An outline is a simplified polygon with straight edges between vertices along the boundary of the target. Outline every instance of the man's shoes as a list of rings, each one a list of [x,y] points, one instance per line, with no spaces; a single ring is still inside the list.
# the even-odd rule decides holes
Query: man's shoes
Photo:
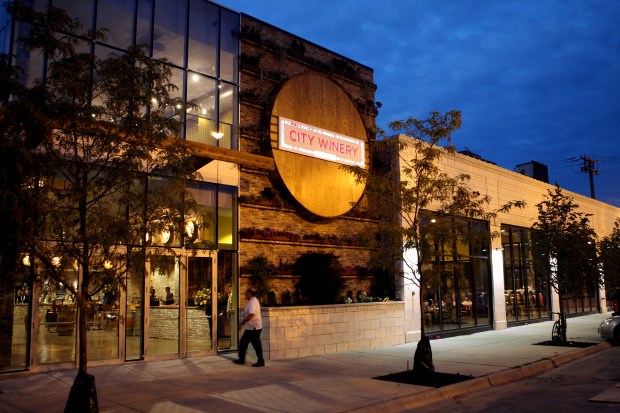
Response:
[[[245,364],[245,361],[240,359],[235,359],[237,360],[233,360],[233,363],[241,365]]]
[[[251,365],[253,366],[251,367],[264,367],[265,365],[264,361],[260,361]]]

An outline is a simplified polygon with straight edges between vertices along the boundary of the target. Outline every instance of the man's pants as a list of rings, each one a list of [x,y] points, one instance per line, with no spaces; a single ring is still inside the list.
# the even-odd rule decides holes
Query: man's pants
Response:
[[[246,329],[243,334],[240,340],[238,349],[239,357],[240,361],[245,361],[245,357],[249,342],[251,343],[256,353],[259,362],[264,362],[263,356],[262,345],[260,338],[260,335],[263,329],[257,330],[252,330]]]

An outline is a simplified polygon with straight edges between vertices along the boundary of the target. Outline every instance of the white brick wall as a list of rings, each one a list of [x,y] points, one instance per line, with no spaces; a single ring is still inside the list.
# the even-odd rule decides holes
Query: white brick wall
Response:
[[[382,302],[363,304],[262,308],[262,314],[264,326],[262,337],[265,358],[275,360],[369,349],[405,343],[404,322],[404,302]]]

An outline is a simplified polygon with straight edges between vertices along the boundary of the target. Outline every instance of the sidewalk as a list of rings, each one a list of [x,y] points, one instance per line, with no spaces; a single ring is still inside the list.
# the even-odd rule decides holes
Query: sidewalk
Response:
[[[408,358],[412,364],[415,343],[391,347],[283,361],[267,361],[266,368],[252,368],[248,365],[238,366],[232,363],[233,355],[154,362],[135,362],[117,366],[91,368],[90,372],[96,377],[100,411],[104,413],[128,412],[171,413],[216,412],[328,412],[370,410],[374,404],[384,412],[390,411],[389,403],[400,400],[416,393],[429,392],[429,388],[375,380],[371,377],[406,370]],[[536,346],[530,344],[550,339],[551,321],[535,324],[432,341],[435,367],[438,372],[457,373],[479,377],[534,363],[541,360],[577,351],[571,348]],[[0,380],[0,412],[62,412],[76,370],[66,370],[4,380]],[[568,336],[572,340],[602,343],[596,328],[607,315],[596,314],[568,319]],[[448,391],[431,390],[436,393],[449,397]]]

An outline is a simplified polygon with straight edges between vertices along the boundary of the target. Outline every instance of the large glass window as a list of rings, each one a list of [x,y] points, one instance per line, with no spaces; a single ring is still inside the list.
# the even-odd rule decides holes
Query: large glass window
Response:
[[[445,230],[437,232],[428,231],[427,235],[433,233],[435,238],[429,238],[429,247],[432,251],[424,251],[432,257],[424,269],[425,283],[421,289],[424,296],[424,322],[427,331],[441,331],[491,325],[491,286],[489,266],[488,237],[488,223],[460,220],[451,218],[429,219],[425,225],[441,225]]]
[[[107,29],[105,42],[110,45],[124,49],[129,48],[133,43],[133,33],[134,19],[136,4],[136,0],[98,0],[97,29],[103,28]]]
[[[38,316],[38,338],[36,358],[37,364],[64,363],[75,361],[76,353],[76,319],[77,313],[75,297],[70,292],[65,285],[48,278],[42,281],[39,295]],[[75,264],[72,268],[63,269],[67,273],[62,277],[77,287],[78,283],[78,268]]]
[[[179,349],[179,299],[180,295],[179,272],[180,268],[178,257],[172,256],[160,255],[151,257],[149,261],[150,266],[149,279],[150,284],[149,305],[149,328],[148,355],[177,354]]]
[[[200,0],[190,0],[189,30],[188,43],[188,68],[211,76],[217,76],[218,63],[217,60],[218,56],[219,8],[213,4]]]
[[[165,59],[172,64],[183,67],[185,64],[185,38],[187,18],[187,5],[185,1],[171,0],[157,0],[155,3],[155,23],[153,29],[153,57],[160,59]]]
[[[514,321],[548,317],[549,309],[549,289],[547,280],[542,275],[538,275],[535,270],[538,264],[534,262],[534,255],[532,254],[531,233],[529,229],[507,226],[501,226],[501,234],[504,262],[504,281],[505,289],[504,293],[506,308],[507,321]]]
[[[23,370],[27,365],[28,348],[30,335],[30,311],[32,299],[32,287],[29,281],[30,277],[30,258],[25,255],[16,273],[4,273],[0,278],[0,311],[2,315],[0,319],[0,371]]]

